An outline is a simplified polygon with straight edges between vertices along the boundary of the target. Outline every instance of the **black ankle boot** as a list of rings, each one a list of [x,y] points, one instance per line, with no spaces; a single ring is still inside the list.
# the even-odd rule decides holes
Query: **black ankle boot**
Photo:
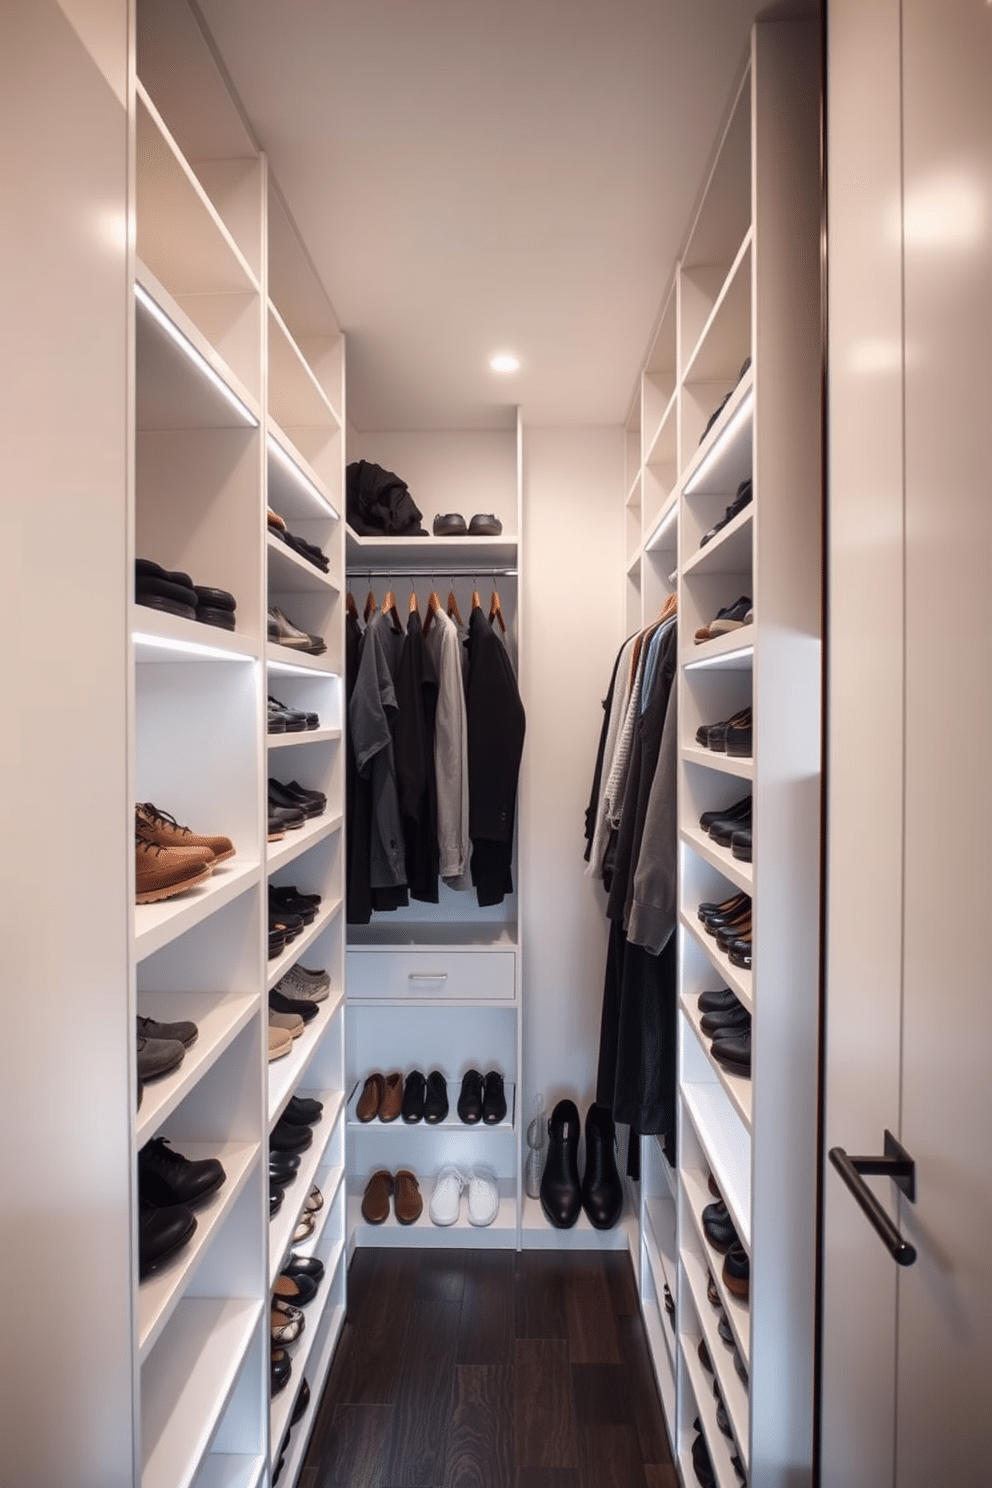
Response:
[[[564,1229],[572,1227],[578,1219],[582,1205],[577,1159],[580,1130],[580,1119],[578,1109],[572,1100],[561,1100],[555,1107],[549,1122],[549,1148],[541,1183],[540,1196],[543,1213],[555,1228]]]
[[[623,1206],[623,1188],[614,1157],[614,1123],[610,1109],[594,1103],[587,1112],[586,1125],[585,1170],[581,1191],[582,1205],[593,1227],[600,1230],[612,1229],[619,1220]]]

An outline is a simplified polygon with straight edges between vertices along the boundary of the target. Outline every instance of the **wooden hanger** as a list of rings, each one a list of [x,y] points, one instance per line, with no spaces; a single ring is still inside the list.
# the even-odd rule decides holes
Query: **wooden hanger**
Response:
[[[441,602],[436,590],[432,590],[429,596],[427,604],[427,612],[423,624],[423,633],[426,635],[429,630],[435,615],[439,613],[441,608]]]
[[[501,630],[505,635],[506,631],[506,625],[502,611],[500,597],[495,587],[492,592],[489,614],[490,624],[497,620]]]
[[[346,596],[346,614],[351,618],[357,621],[359,618],[356,601],[353,593],[349,590]]]
[[[447,601],[447,614],[459,627],[463,627],[464,623],[459,611],[457,599],[453,589],[449,589]]]
[[[419,604],[417,595],[415,590],[411,589],[408,608],[408,614],[419,614]]]
[[[659,616],[659,622],[663,622],[677,613],[677,593],[672,593],[667,598]]]
[[[481,599],[477,590],[473,590],[471,598],[471,608],[473,611],[481,608]]]
[[[394,592],[390,589],[387,593],[382,606],[382,614],[390,616],[392,621],[394,630],[398,633],[402,633],[402,626],[398,612]]]
[[[376,596],[370,587],[365,604],[364,611],[364,620],[367,623],[371,616],[378,608]]]

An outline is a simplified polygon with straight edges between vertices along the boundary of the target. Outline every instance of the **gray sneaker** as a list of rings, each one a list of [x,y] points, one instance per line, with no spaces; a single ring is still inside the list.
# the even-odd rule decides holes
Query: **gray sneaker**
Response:
[[[173,1022],[161,1022],[149,1017],[137,1016],[137,1034],[151,1040],[177,1040],[188,1048],[197,1040],[198,1028],[195,1022],[188,1020],[181,1020]]]
[[[137,1071],[139,1078],[143,1081],[153,1080],[166,1074],[178,1067],[185,1055],[185,1047],[179,1040],[149,1038],[139,1034],[137,1040]]]
[[[325,980],[315,981],[294,975],[297,969],[293,967],[285,974],[274,990],[278,990],[282,995],[298,1000],[305,1000],[316,1003],[327,999],[329,994],[330,980],[328,975]]]

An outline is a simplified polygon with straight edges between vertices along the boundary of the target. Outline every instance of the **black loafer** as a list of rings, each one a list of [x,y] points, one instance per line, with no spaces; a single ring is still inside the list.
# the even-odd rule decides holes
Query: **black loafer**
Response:
[[[732,834],[731,841],[731,850],[733,858],[747,862],[752,862],[752,829],[748,827],[739,829]]]
[[[752,806],[752,798],[749,794],[730,806],[723,808],[709,810],[702,813],[699,819],[699,825],[701,829],[708,832],[713,824],[719,820],[741,820],[750,819]]]
[[[286,1183],[293,1181],[300,1166],[300,1159],[298,1155],[287,1152],[278,1152],[272,1151],[269,1155],[269,1166],[270,1176]]]
[[[271,1395],[275,1396],[286,1386],[291,1376],[292,1368],[289,1353],[283,1348],[272,1350],[270,1366],[270,1377]]]
[[[434,519],[432,528],[434,536],[459,536],[466,535],[468,530],[464,516],[454,513],[438,514]]]
[[[724,1030],[728,1035],[751,1028],[751,1015],[742,1003],[738,1002],[736,1007],[704,1014],[699,1025],[703,1033],[711,1037],[719,1037]]]
[[[424,1104],[424,1120],[429,1124],[438,1124],[444,1121],[449,1113],[449,1103],[447,1091],[447,1083],[442,1073],[436,1069],[429,1072],[426,1082]]]
[[[272,988],[268,995],[270,1011],[297,1014],[306,1022],[312,1021],[319,1014],[319,1005],[309,1000],[291,998]]]
[[[475,536],[499,536],[502,532],[502,521],[492,513],[480,513],[472,516],[468,529],[469,534]]]
[[[293,1095],[284,1109],[281,1119],[295,1125],[313,1125],[321,1120],[323,1109],[323,1103],[316,1098]]]
[[[503,1075],[494,1070],[487,1072],[485,1077],[482,1104],[482,1119],[486,1125],[496,1125],[503,1121],[507,1114],[507,1104],[505,1096]]]
[[[153,1138],[138,1153],[138,1171],[139,1193],[142,1201],[162,1207],[179,1204],[194,1208],[203,1203],[221,1187],[226,1177],[224,1168],[217,1158],[190,1160],[171,1148],[166,1138]]]
[[[483,1078],[480,1072],[471,1068],[463,1077],[461,1088],[457,1103],[457,1112],[461,1121],[466,1124],[475,1124],[482,1120],[484,1087]]]
[[[404,1087],[401,1110],[402,1121],[409,1124],[419,1123],[424,1117],[426,1089],[426,1078],[420,1070],[413,1070],[407,1075]]]
[[[143,1279],[155,1269],[179,1251],[191,1238],[197,1226],[196,1218],[186,1205],[173,1205],[163,1208],[139,1201],[138,1239],[139,1243],[139,1279]]]
[[[312,1129],[308,1126],[295,1126],[280,1120],[272,1130],[269,1139],[270,1149],[279,1152],[300,1153],[306,1150],[312,1145],[313,1137]]]
[[[739,1004],[739,1000],[730,989],[722,989],[718,991],[704,991],[697,999],[697,1005],[702,1013],[707,1013],[725,1010]]]
[[[306,1277],[318,1285],[323,1278],[325,1269],[322,1261],[313,1256],[303,1256],[293,1253],[282,1267],[282,1274],[296,1278],[302,1276]]]
[[[747,1029],[714,1039],[710,1049],[714,1059],[731,1073],[749,1076],[751,1072],[751,1052],[752,1034],[749,1026]]]

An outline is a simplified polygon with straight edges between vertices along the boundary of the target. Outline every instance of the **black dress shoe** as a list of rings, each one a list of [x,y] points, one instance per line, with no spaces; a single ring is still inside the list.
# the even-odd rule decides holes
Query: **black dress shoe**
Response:
[[[503,1076],[497,1070],[488,1071],[485,1077],[482,1104],[482,1119],[486,1125],[497,1125],[506,1118],[507,1110]]]
[[[719,903],[704,901],[697,906],[697,915],[699,919],[705,921],[714,917],[718,918],[736,914],[750,897],[742,891]]]
[[[577,1158],[580,1129],[579,1111],[573,1101],[565,1099],[556,1104],[549,1122],[549,1146],[540,1189],[540,1202],[545,1215],[554,1228],[567,1229],[575,1225],[581,1211],[582,1197]]]
[[[707,1013],[725,1010],[739,1004],[739,1000],[730,989],[722,989],[718,991],[704,991],[697,999],[697,1005],[702,1013]]]
[[[320,1010],[318,1004],[307,999],[295,999],[289,997],[273,988],[268,995],[270,1011],[296,1014],[302,1018],[305,1023],[311,1021],[318,1015]]]
[[[747,862],[752,862],[752,827],[743,827],[733,832],[731,839],[731,846],[732,856],[736,859]]]
[[[751,1075],[751,1044],[752,1040],[751,1027],[744,1030],[715,1038],[711,1046],[712,1057],[731,1073],[742,1075]]]
[[[306,1150],[312,1145],[313,1134],[310,1126],[295,1126],[280,1120],[272,1130],[269,1139],[270,1149],[279,1152],[286,1152],[298,1154]]]
[[[269,885],[269,903],[270,913],[283,910],[300,917],[306,925],[312,923],[318,911],[321,896],[307,896],[300,894],[294,886],[281,887]]]
[[[463,1077],[456,1109],[462,1123],[471,1124],[477,1123],[482,1119],[484,1086],[482,1074],[474,1069],[469,1069]]]
[[[293,1095],[282,1112],[282,1119],[294,1125],[313,1125],[321,1120],[323,1109],[323,1103],[316,1098]]]
[[[182,1248],[191,1238],[196,1228],[196,1217],[186,1205],[159,1207],[139,1200],[138,1242],[139,1254],[139,1279],[143,1279]]]
[[[750,794],[728,807],[709,810],[702,813],[699,819],[699,825],[705,831],[709,831],[713,823],[719,820],[741,820],[750,819],[752,806],[752,798]]]
[[[267,811],[269,833],[300,829],[305,825],[307,818],[306,813],[299,807],[290,808],[281,806],[269,799]]]
[[[313,798],[309,795],[305,798],[270,777],[268,781],[268,797],[269,805],[285,809],[295,809],[301,811],[307,819],[320,815],[324,811],[326,803]]]
[[[746,816],[732,817],[721,816],[712,821],[708,829],[708,834],[713,841],[724,847],[730,847],[735,833],[751,826],[751,817],[749,812]]]
[[[727,923],[708,928],[710,934],[715,936],[718,946],[725,951],[732,940],[751,934],[751,912],[748,908],[736,919]]]
[[[401,1117],[404,1122],[410,1124],[420,1123],[424,1116],[426,1085],[425,1077],[420,1070],[413,1070],[406,1076],[401,1108]]]
[[[716,1488],[717,1482],[704,1437],[700,1434],[695,1437],[691,1448],[693,1468],[696,1478],[701,1488]]]
[[[739,1238],[723,1200],[705,1207],[702,1213],[702,1224],[707,1240],[718,1253],[725,1254],[731,1245],[739,1243]]]
[[[424,1120],[429,1124],[439,1124],[445,1120],[449,1112],[449,1105],[446,1080],[441,1072],[436,1069],[429,1072],[426,1082],[424,1105]]]
[[[711,1037],[719,1037],[724,1030],[728,1035],[751,1028],[751,1015],[742,1003],[738,1002],[737,1006],[724,1010],[705,1014],[701,1019],[700,1026],[703,1033]]]
[[[324,1276],[324,1264],[315,1256],[301,1256],[294,1253],[284,1264],[282,1268],[282,1274],[294,1277],[304,1276],[312,1280],[317,1286]]]
[[[272,1218],[278,1213],[282,1206],[284,1193],[282,1187],[275,1183],[270,1178],[270,1204],[269,1217]]]
[[[749,916],[752,908],[752,901],[750,895],[742,894],[736,897],[736,902],[726,909],[712,910],[700,915],[707,933],[714,934],[721,928],[729,924],[738,923],[745,917]]]
[[[189,1160],[171,1148],[166,1138],[153,1138],[138,1153],[138,1178],[141,1201],[161,1207],[180,1205],[195,1207],[205,1202],[224,1183],[226,1176],[223,1166],[217,1159]]]
[[[286,1152],[270,1151],[269,1158],[269,1168],[270,1176],[287,1184],[293,1181],[299,1168],[300,1158],[297,1154]]]
[[[746,938],[733,939],[727,949],[728,957],[732,965],[745,969],[752,969],[752,944],[750,934]]]
[[[311,1393],[308,1382],[305,1378],[301,1384],[291,1415],[290,1426],[296,1425],[305,1413],[310,1403]]]
[[[746,720],[740,721],[732,720],[727,723],[724,732],[724,749],[729,757],[751,757],[753,747],[753,739],[751,709],[747,709]]]
[[[585,1128],[585,1168],[581,1188],[582,1206],[593,1227],[599,1230],[612,1229],[617,1223],[623,1210],[623,1187],[614,1157],[614,1123],[612,1114],[607,1107],[594,1103],[587,1113]]]
[[[292,1370],[290,1356],[285,1348],[273,1349],[271,1353],[270,1374],[271,1395],[275,1396],[286,1386],[290,1378]]]

